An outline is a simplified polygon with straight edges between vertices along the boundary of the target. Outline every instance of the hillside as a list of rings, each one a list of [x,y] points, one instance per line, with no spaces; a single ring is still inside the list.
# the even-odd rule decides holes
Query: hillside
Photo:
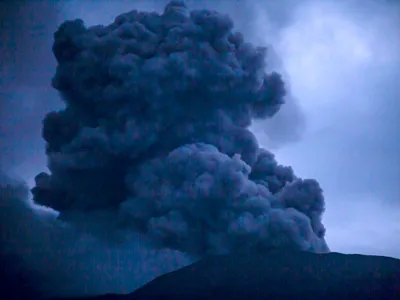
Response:
[[[386,257],[359,255],[348,255],[336,253],[322,254],[315,254],[306,252],[272,251],[266,254],[235,254],[210,257],[191,265],[165,275],[161,276],[129,295],[108,295],[92,298],[97,300],[112,299],[134,300],[157,299],[172,299],[176,300],[191,299],[272,299],[326,299],[353,299],[400,299],[400,260]]]

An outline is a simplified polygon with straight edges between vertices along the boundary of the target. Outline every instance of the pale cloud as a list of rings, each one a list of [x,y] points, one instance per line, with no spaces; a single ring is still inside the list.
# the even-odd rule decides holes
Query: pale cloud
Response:
[[[328,1],[301,1],[301,5],[288,8],[289,20],[278,32],[274,39],[274,45],[282,60],[289,77],[293,94],[297,97],[306,117],[307,127],[298,143],[279,149],[276,153],[279,161],[292,165],[299,175],[318,179],[325,191],[327,206],[325,221],[328,241],[333,251],[354,252],[400,256],[398,234],[400,188],[398,184],[400,177],[400,141],[398,133],[400,108],[400,88],[396,81],[400,74],[400,36],[398,32],[400,25],[400,6],[394,2],[384,1]],[[258,11],[260,20],[268,19],[267,9]],[[262,37],[263,27],[259,25],[260,31],[258,36]],[[266,37],[270,31],[265,30]]]

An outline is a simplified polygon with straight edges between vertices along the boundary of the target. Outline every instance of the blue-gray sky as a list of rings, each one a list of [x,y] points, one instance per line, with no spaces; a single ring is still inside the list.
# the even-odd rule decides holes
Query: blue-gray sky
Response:
[[[400,111],[400,87],[397,82],[400,75],[400,6],[395,1],[373,0],[336,1],[332,0],[244,1],[192,1],[187,2],[193,7],[210,7],[230,13],[239,28],[258,44],[272,44],[281,61],[276,67],[282,69],[289,80],[294,103],[290,104],[271,121],[255,124],[254,129],[261,143],[267,148],[272,148],[280,163],[291,165],[299,176],[317,178],[324,190],[327,206],[324,220],[327,230],[327,241],[332,251],[396,256],[400,257],[400,168],[400,136],[398,131]],[[73,1],[55,5],[39,1],[26,5],[13,6],[14,15],[2,23],[9,28],[2,31],[0,82],[1,112],[1,167],[22,177],[32,185],[33,176],[45,169],[44,143],[41,138],[41,121],[46,111],[62,106],[56,93],[49,86],[56,65],[51,52],[52,33],[63,19],[82,18],[90,25],[111,22],[119,13],[135,8],[160,11],[167,1]],[[0,10],[6,12],[5,4],[1,3]]]
[[[273,147],[279,161],[292,166],[299,176],[317,178],[325,191],[327,209],[325,216],[328,243],[333,251],[354,252],[400,256],[400,198],[400,136],[398,132],[400,109],[400,88],[396,80],[400,74],[400,4],[389,1],[265,1],[187,1],[194,6],[212,7],[231,14],[239,28],[249,35],[254,42],[260,44],[272,44],[281,60],[290,82],[293,94],[297,99],[301,112],[294,115],[303,114],[306,125],[299,141],[278,144],[263,133],[265,125],[267,133],[273,129],[287,135],[286,127],[302,126],[296,118],[278,116],[267,124],[256,124],[255,129],[262,144]],[[89,24],[109,22],[122,10],[128,10],[132,7],[130,1],[90,3],[71,2],[64,8],[65,16],[82,18]],[[165,1],[136,1],[138,7],[145,9],[160,9]]]

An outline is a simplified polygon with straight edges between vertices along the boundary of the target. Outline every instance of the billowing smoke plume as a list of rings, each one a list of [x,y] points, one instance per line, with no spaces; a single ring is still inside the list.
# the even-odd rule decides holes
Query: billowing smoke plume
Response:
[[[32,190],[35,202],[59,211],[61,219],[74,222],[74,215],[85,214],[90,215],[104,211],[116,213],[119,228],[131,229],[147,235],[161,247],[169,247],[197,255],[208,253],[225,253],[236,249],[286,247],[319,252],[329,251],[324,239],[325,230],[320,220],[325,207],[322,191],[316,181],[297,178],[290,167],[278,165],[272,153],[260,148],[255,137],[248,129],[254,119],[265,119],[273,116],[285,101],[285,86],[279,74],[266,72],[267,50],[248,43],[241,34],[233,31],[233,23],[229,16],[207,10],[189,11],[182,1],[170,1],[162,14],[133,11],[120,15],[111,25],[86,28],[82,20],[68,21],[62,24],[54,35],[53,51],[58,63],[57,70],[52,83],[66,103],[66,109],[48,114],[43,123],[43,137],[46,141],[50,175],[41,172],[36,178],[36,185]]]

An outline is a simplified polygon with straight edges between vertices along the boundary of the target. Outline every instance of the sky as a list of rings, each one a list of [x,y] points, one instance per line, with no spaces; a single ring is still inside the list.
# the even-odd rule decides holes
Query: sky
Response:
[[[400,186],[400,136],[398,132],[400,109],[400,87],[396,80],[400,75],[400,4],[395,1],[373,0],[336,1],[332,0],[244,1],[193,1],[187,1],[191,7],[208,7],[230,13],[237,27],[255,43],[272,46],[273,63],[270,68],[282,71],[291,89],[290,101],[275,118],[254,124],[253,129],[262,145],[275,153],[279,162],[291,166],[300,177],[317,179],[323,188],[327,206],[324,218],[327,234],[326,238],[331,251],[400,257]],[[160,10],[167,1],[81,1],[73,0],[51,5],[47,2],[21,3],[12,5],[1,2],[0,9],[5,30],[1,30],[0,80],[1,164],[3,169],[22,178],[32,185],[34,176],[45,168],[44,142],[41,137],[41,121],[46,112],[63,107],[56,92],[50,88],[50,80],[55,71],[56,64],[51,52],[52,35],[59,23],[64,19],[83,18],[88,25],[112,22],[115,16],[130,9]]]

